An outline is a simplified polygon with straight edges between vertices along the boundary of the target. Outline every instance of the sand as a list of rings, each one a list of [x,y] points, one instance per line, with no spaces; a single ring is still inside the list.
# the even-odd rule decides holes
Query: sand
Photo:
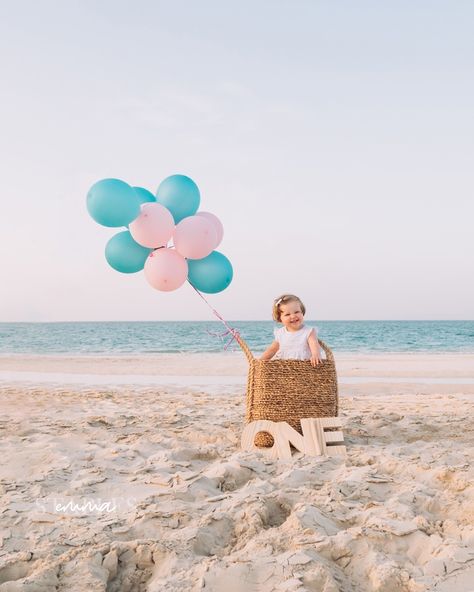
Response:
[[[0,359],[1,440],[0,445],[0,592],[11,591],[206,591],[219,592],[261,591],[384,592],[411,591],[469,592],[474,590],[474,435],[473,424],[474,366],[469,356],[337,356],[341,388],[341,410],[347,447],[347,457],[305,457],[298,452],[291,461],[270,461],[262,455],[239,450],[244,410],[245,359],[237,354],[222,355],[103,358],[4,357]],[[157,379],[155,386],[139,383],[142,375]],[[167,383],[168,377],[181,377],[184,381]],[[134,375],[137,385],[126,383]]]

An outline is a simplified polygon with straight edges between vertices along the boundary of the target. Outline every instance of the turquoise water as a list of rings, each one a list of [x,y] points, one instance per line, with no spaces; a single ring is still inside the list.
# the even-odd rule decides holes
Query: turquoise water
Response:
[[[146,354],[172,352],[224,352],[224,341],[211,333],[222,333],[226,329],[218,322],[188,322],[81,322],[59,323],[0,323],[0,354]],[[440,353],[445,352],[474,353],[474,321],[307,321],[308,325],[317,327],[321,338],[336,352],[378,353],[391,352],[425,352]],[[228,323],[237,329],[254,352],[262,351],[272,341],[274,324],[267,321],[246,322],[237,321]]]

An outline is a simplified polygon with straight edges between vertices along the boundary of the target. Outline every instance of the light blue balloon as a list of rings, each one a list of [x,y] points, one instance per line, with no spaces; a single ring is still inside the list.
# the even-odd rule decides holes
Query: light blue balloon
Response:
[[[143,269],[146,260],[152,249],[147,248],[140,245],[134,241],[129,231],[123,231],[113,236],[108,242],[105,248],[105,257],[110,266],[116,270],[123,273],[134,273]]]
[[[198,188],[194,181],[188,177],[183,175],[173,175],[164,179],[158,188],[156,195],[157,201],[168,209],[172,214],[176,224],[185,217],[193,215],[197,212],[200,202],[200,193]]]
[[[222,291],[228,287],[232,280],[233,276],[233,268],[228,258],[218,251],[214,251],[204,259],[194,260],[188,259],[188,280],[195,288],[205,293],[217,293]]]
[[[141,204],[149,202],[156,202],[156,197],[148,190],[144,188],[140,187],[133,187],[133,188],[138,196],[140,203]]]
[[[115,227],[126,226],[136,218],[140,212],[140,201],[138,195],[130,185],[118,179],[104,179],[94,184],[90,189],[87,196],[87,209],[94,220],[100,224],[109,227]]]

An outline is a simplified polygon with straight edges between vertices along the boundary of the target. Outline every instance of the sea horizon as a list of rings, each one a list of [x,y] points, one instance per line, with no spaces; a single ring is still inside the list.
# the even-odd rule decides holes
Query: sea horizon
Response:
[[[216,320],[202,321],[167,321],[88,321],[0,322],[0,354],[65,354],[78,355],[97,354],[102,355],[177,353],[216,353],[238,348],[221,322]],[[474,353],[474,320],[405,320],[356,320],[350,321],[305,319],[305,323],[316,328],[319,336],[334,352],[363,353],[404,353],[409,352],[432,353]],[[238,332],[253,351],[262,351],[273,341],[273,330],[279,325],[271,321],[242,321],[230,320],[226,324]]]
[[[23,321],[0,321],[0,325],[15,324],[48,324],[83,323],[197,323],[220,322],[214,319],[174,319],[152,320],[115,320],[51,320],[41,321],[37,320]],[[388,318],[384,319],[311,319],[305,318],[305,323],[330,322],[349,322],[353,323],[362,322],[415,322],[419,323],[428,322],[474,322],[474,319],[465,318],[461,319],[405,319],[392,319]],[[268,319],[226,319],[226,323],[237,322],[243,322],[247,323],[254,322],[274,322]]]

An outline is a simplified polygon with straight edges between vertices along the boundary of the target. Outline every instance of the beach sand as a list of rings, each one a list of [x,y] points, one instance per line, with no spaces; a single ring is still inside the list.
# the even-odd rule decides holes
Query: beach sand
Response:
[[[218,355],[169,355],[149,357],[88,358],[4,356],[0,360],[1,441],[0,446],[0,592],[101,591],[220,591],[423,592],[468,592],[474,590],[474,431],[473,427],[474,371],[471,357],[461,355],[421,355],[337,356],[342,416],[347,447],[347,457],[306,457],[297,452],[291,461],[272,461],[257,453],[241,452],[239,446],[245,411],[244,385],[247,366],[242,354]]]

